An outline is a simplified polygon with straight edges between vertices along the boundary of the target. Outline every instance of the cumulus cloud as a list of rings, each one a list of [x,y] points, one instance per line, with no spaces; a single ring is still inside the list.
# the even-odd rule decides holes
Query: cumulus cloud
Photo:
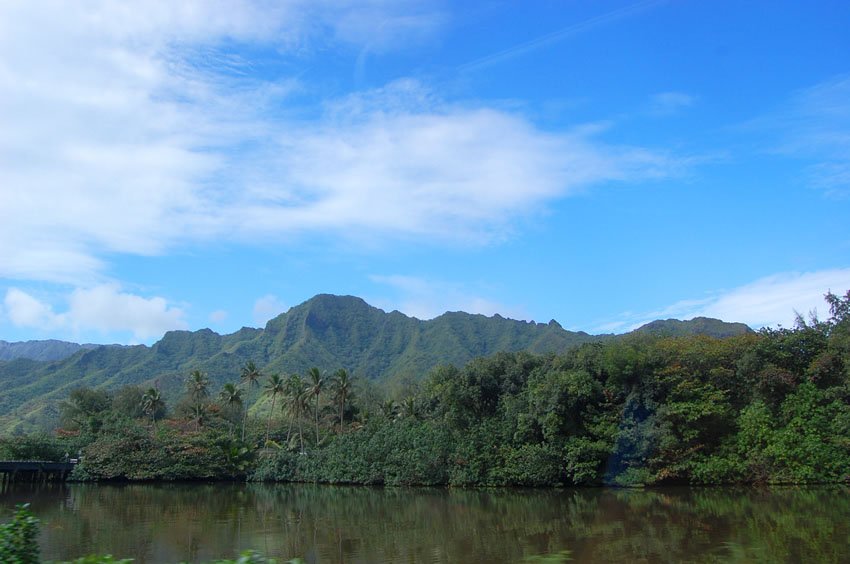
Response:
[[[390,297],[377,298],[369,301],[377,306],[387,310],[397,310],[409,316],[424,320],[431,319],[449,311],[459,311],[490,316],[497,314],[514,319],[528,319],[527,314],[521,308],[513,307],[483,297],[463,286],[442,281],[428,280],[420,277],[394,274],[396,275],[374,275],[370,277],[372,281],[388,288],[394,296]]]
[[[253,307],[253,316],[255,324],[259,326],[264,326],[270,320],[287,310],[286,306],[274,295],[268,294],[256,300]]]
[[[7,292],[4,300],[5,310],[8,317],[14,325],[21,327],[44,329],[52,329],[62,324],[62,317],[55,314],[51,306],[16,288],[10,288]]]
[[[60,313],[55,313],[51,304],[17,288],[7,290],[4,303],[8,318],[14,325],[49,332],[59,330],[70,330],[76,333],[95,331],[100,333],[129,332],[136,341],[145,341],[161,336],[164,332],[174,329],[184,329],[188,327],[183,310],[170,305],[163,297],[146,298],[122,291],[117,285],[100,285],[89,288],[76,288],[67,298],[68,309]]]
[[[825,319],[829,310],[823,296],[829,291],[843,295],[850,287],[850,268],[799,273],[794,272],[771,275],[731,290],[716,292],[707,297],[680,301],[656,311],[639,313],[623,313],[620,318],[597,325],[595,331],[629,331],[655,319],[675,318],[686,319],[700,316],[716,318],[732,322],[742,322],[754,328],[783,326],[792,328],[798,313],[805,317],[813,311]]]

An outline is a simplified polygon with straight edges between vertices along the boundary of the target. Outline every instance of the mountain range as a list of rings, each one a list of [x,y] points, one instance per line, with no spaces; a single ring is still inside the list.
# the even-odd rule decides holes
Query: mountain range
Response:
[[[51,427],[58,417],[58,402],[79,386],[118,388],[124,385],[158,386],[166,396],[177,397],[189,372],[196,369],[208,373],[213,391],[228,381],[239,381],[241,367],[251,359],[266,373],[302,372],[315,365],[325,372],[345,367],[352,375],[371,380],[418,379],[440,364],[463,365],[471,359],[500,352],[525,350],[535,353],[562,352],[579,344],[615,338],[611,335],[594,335],[564,330],[557,322],[537,323],[451,311],[426,322],[395,311],[387,313],[354,296],[322,295],[316,296],[269,321],[264,329],[247,328],[222,336],[206,328],[198,331],[171,331],[152,346],[79,345],[57,341],[18,343],[0,342],[0,386],[5,391],[0,397],[0,433]],[[722,338],[751,331],[746,325],[698,317],[690,321],[667,320],[653,322],[635,331],[661,335],[705,334]]]
[[[101,345],[93,344],[80,344],[56,340],[46,340],[19,342],[8,342],[0,339],[0,361],[6,361],[21,358],[42,361],[60,360],[66,358],[83,349],[92,349]]]

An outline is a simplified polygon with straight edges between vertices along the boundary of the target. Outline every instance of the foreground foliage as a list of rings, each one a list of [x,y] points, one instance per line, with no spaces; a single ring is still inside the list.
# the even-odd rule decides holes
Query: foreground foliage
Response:
[[[30,513],[27,505],[17,505],[12,521],[0,526],[0,562],[7,564],[38,564],[40,551],[37,542],[39,520]]]

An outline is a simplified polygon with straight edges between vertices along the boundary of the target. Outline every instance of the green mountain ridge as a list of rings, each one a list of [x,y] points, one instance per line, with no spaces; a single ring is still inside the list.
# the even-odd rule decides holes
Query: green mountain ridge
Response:
[[[742,323],[731,323],[712,318],[696,317],[687,321],[683,321],[675,319],[657,320],[643,325],[633,332],[668,337],[686,336],[697,334],[721,338],[737,335],[751,331],[749,327]]]
[[[92,344],[80,344],[52,339],[50,340],[34,340],[22,342],[8,342],[0,339],[0,361],[8,361],[23,358],[40,361],[60,360],[68,357],[82,349],[92,349],[102,345]]]
[[[389,377],[418,379],[440,364],[462,365],[476,357],[523,350],[535,353],[559,353],[583,343],[615,338],[565,330],[555,321],[546,324],[451,311],[431,320],[419,320],[395,311],[387,313],[354,296],[316,296],[269,321],[264,329],[245,328],[228,335],[220,335],[209,329],[194,331],[169,331],[154,346],[104,346],[79,350],[63,360],[39,361],[25,358],[0,362],[0,384],[5,392],[0,398],[0,431],[10,432],[54,425],[58,415],[57,404],[75,388],[83,386],[117,389],[124,385],[158,386],[167,397],[175,398],[182,391],[187,373],[196,369],[208,373],[213,391],[228,381],[238,381],[241,367],[251,359],[266,373],[302,373],[314,365],[327,372],[343,367],[357,377],[385,382]],[[712,320],[668,323],[644,331],[674,330],[682,334],[698,333],[710,328],[714,336],[727,336],[750,331],[745,325]]]

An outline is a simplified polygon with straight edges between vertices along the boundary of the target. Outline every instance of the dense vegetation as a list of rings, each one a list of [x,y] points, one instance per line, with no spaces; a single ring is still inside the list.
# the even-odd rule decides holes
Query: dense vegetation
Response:
[[[850,461],[850,291],[844,297],[828,294],[832,316],[826,321],[800,319],[793,329],[770,329],[722,339],[705,336],[668,337],[645,333],[600,343],[586,343],[564,354],[502,353],[474,360],[461,368],[446,364],[430,372],[423,381],[410,380],[383,387],[340,370],[328,375],[316,368],[283,377],[249,361],[242,367],[239,380],[225,384],[213,394],[209,377],[198,369],[189,373],[182,396],[169,413],[160,390],[126,387],[114,393],[80,388],[61,407],[60,451],[82,452],[84,461],[74,472],[79,479],[147,479],[222,478],[364,484],[484,486],[621,485],[675,483],[809,483],[845,481]],[[36,439],[0,442],[0,449],[51,447]],[[245,407],[257,398],[256,407],[249,415]]]
[[[124,386],[159,387],[169,399],[178,396],[187,372],[196,369],[208,374],[212,385],[217,388],[232,379],[246,362],[253,361],[262,366],[266,372],[303,373],[313,365],[329,372],[343,366],[360,378],[375,380],[419,378],[441,363],[463,364],[475,357],[489,355],[499,351],[561,352],[576,344],[598,339],[586,334],[566,331],[556,323],[540,324],[462,313],[449,313],[429,321],[421,321],[396,312],[386,313],[355,297],[320,295],[271,320],[264,329],[245,328],[230,335],[219,335],[210,330],[169,332],[153,346],[103,347],[80,351],[64,360],[38,362],[24,357],[0,362],[0,432],[24,432],[56,426],[59,415],[56,405],[76,387],[85,386],[115,391]]]

